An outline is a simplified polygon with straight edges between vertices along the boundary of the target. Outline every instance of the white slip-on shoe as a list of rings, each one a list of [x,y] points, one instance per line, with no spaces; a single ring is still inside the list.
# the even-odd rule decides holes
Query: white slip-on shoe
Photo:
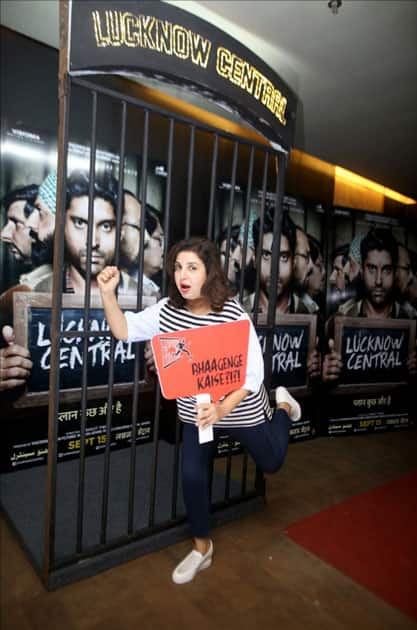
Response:
[[[290,407],[290,419],[294,422],[298,421],[301,417],[301,408],[298,402],[293,398],[285,387],[281,386],[276,388],[275,396],[276,398],[276,403],[287,403]]]
[[[192,550],[177,566],[172,573],[172,579],[175,584],[183,584],[192,581],[198,572],[209,567],[212,563],[213,551],[213,544],[210,540],[210,547],[207,553],[204,555],[196,550]]]

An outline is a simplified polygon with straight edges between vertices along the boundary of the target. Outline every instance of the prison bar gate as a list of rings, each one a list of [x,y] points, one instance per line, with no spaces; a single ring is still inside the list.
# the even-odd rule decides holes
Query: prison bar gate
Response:
[[[174,142],[176,131],[181,127],[188,130],[188,166],[186,189],[184,237],[192,235],[192,221],[196,212],[192,202],[196,159],[206,160],[208,156],[196,154],[196,133],[203,132],[212,138],[209,200],[206,227],[206,237],[213,238],[215,234],[215,203],[220,142],[227,142],[234,148],[230,168],[230,189],[225,269],[229,262],[231,229],[234,221],[235,195],[240,148],[249,151],[244,212],[242,262],[247,258],[255,152],[263,161],[262,189],[260,203],[260,238],[262,240],[269,174],[274,171],[274,243],[279,242],[282,217],[282,205],[286,153],[197,122],[95,83],[66,75],[62,84],[58,170],[58,200],[55,233],[51,330],[51,362],[48,416],[48,465],[43,558],[42,569],[37,567],[47,588],[52,589],[188,537],[189,532],[184,513],[178,509],[179,464],[180,458],[180,422],[176,421],[171,473],[171,507],[169,517],[161,521],[155,515],[157,483],[161,465],[159,433],[160,427],[161,393],[158,385],[155,394],[152,450],[149,465],[149,495],[146,501],[147,515],[145,527],[135,527],[135,515],[139,509],[135,491],[137,467],[141,452],[134,439],[141,403],[139,387],[140,354],[136,343],[132,397],[130,450],[124,452],[129,461],[128,502],[124,532],[112,537],[109,531],[110,486],[113,480],[111,463],[114,456],[111,445],[115,341],[110,332],[88,330],[61,331],[64,257],[64,231],[71,103],[71,92],[76,87],[90,95],[91,119],[88,208],[87,255],[83,317],[85,323],[89,323],[92,249],[92,228],[97,145],[97,112],[100,98],[110,98],[118,107],[120,124],[118,188],[115,264],[119,262],[123,199],[128,107],[142,112],[143,120],[141,156],[141,200],[143,209],[147,199],[150,117],[155,115],[168,122],[168,135],[166,153],[166,189],[164,209],[164,234],[169,236],[172,225],[172,177],[175,163]],[[101,508],[99,539],[95,544],[86,545],[84,539],[86,500],[86,454],[85,443],[89,380],[87,370],[87,361],[83,361],[80,394],[80,450],[78,462],[78,481],[73,548],[60,555],[55,551],[60,526],[57,521],[57,508],[61,499],[57,477],[62,463],[58,463],[58,416],[60,405],[60,349],[63,338],[83,337],[83,357],[87,356],[89,342],[97,337],[110,336],[110,360],[108,384],[106,427],[106,444],[103,456],[95,455],[91,457],[102,459]],[[248,454],[234,456],[229,443],[222,497],[212,498],[211,507],[214,526],[262,508],[265,496],[265,481],[260,471],[256,470],[252,486],[248,482]],[[276,295],[269,302],[266,326],[265,380],[267,387],[271,375],[272,343]],[[145,212],[141,211],[140,254],[136,303],[137,310],[143,309],[142,290],[145,223]],[[258,248],[256,262],[256,285],[253,320],[256,325],[259,285],[261,248]],[[275,247],[272,256],[271,284],[276,287],[279,270],[279,248]],[[231,492],[231,486],[236,486],[236,479],[232,477],[232,465],[237,456],[241,466],[238,494]],[[162,279],[162,295],[166,294],[167,280],[165,272]],[[242,272],[240,279],[239,296],[243,298],[244,280]],[[164,239],[164,258],[172,243]]]

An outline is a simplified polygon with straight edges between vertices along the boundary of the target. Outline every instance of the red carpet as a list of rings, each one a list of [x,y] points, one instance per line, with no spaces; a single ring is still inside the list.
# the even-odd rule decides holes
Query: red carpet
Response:
[[[417,470],[395,480],[357,496],[289,526],[286,531],[287,535],[296,542],[405,613],[417,619]]]

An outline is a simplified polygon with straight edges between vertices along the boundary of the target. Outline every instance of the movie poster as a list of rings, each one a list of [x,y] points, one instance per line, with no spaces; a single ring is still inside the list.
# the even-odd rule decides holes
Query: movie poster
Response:
[[[11,127],[5,129],[2,142],[4,159],[0,245],[3,272],[0,279],[1,356],[0,395],[2,410],[2,468],[5,472],[21,466],[45,463],[47,453],[47,426],[50,366],[53,243],[57,202],[56,147],[54,140],[37,131],[24,131]],[[69,333],[60,342],[60,386],[58,424],[58,460],[79,455],[82,411],[81,390],[84,363],[86,364],[88,388],[85,409],[85,445],[87,454],[100,451],[106,447],[107,400],[111,344],[108,325],[104,318],[96,278],[101,269],[115,262],[118,182],[118,156],[104,147],[97,149],[92,220],[89,315],[89,323],[84,322],[88,223],[89,165],[89,146],[71,141],[69,146],[64,235],[65,241],[61,330]],[[136,351],[139,355],[139,412],[134,427],[137,444],[153,440],[155,379],[145,371],[145,345],[116,341],[114,345],[114,380],[110,436],[112,449],[130,444],[132,432],[132,396]],[[142,206],[140,199],[140,171],[134,170],[141,161],[131,154],[125,161],[123,212],[121,223],[119,264],[123,273],[118,298],[123,310],[136,310],[138,294],[139,237]],[[147,197],[159,206],[146,203],[142,290],[142,307],[154,303],[161,295],[160,283],[164,235],[161,209],[164,197],[164,178],[153,166],[149,166]],[[94,330],[85,347],[83,337],[77,331]]]
[[[231,145],[221,146],[227,159],[218,159],[213,233],[232,289],[253,319],[266,360],[266,382],[273,406],[275,386],[284,384],[301,403],[303,418],[290,429],[293,442],[320,434],[334,435],[409,426],[415,419],[411,416],[410,387],[416,377],[417,233],[399,219],[340,208],[333,209],[285,195],[280,243],[273,240],[276,169],[269,166],[268,191],[264,199],[261,162],[255,159],[253,179],[247,192],[249,153],[241,148],[234,191],[229,181],[232,161]],[[86,453],[98,452],[106,446],[107,392],[110,358],[110,335],[100,305],[95,277],[105,265],[114,263],[118,244],[122,278],[118,296],[122,309],[135,309],[140,280],[142,306],[153,303],[161,296],[164,241],[182,239],[189,205],[192,234],[207,234],[207,212],[211,191],[210,156],[212,149],[208,133],[195,133],[196,155],[205,156],[193,163],[194,187],[187,180],[189,136],[188,125],[176,125],[169,230],[164,225],[168,124],[160,115],[150,115],[143,247],[140,252],[140,224],[142,219],[144,122],[142,109],[128,106],[121,227],[116,244],[116,215],[120,166],[120,113],[110,98],[99,98],[92,222],[88,221],[88,207],[91,130],[91,95],[74,86],[72,92],[65,209],[62,330],[69,333],[63,337],[60,350],[60,402],[58,418],[58,458],[67,458],[79,454],[82,407],[80,396],[83,368],[87,365],[88,397],[85,407]],[[2,407],[2,463],[4,470],[45,462],[51,340],[50,331],[53,241],[56,212],[57,120],[42,113],[43,128],[35,127],[40,113],[30,108],[15,113],[9,99],[2,128],[1,215],[0,254],[2,269],[0,280],[0,403]],[[127,446],[132,438],[132,389],[137,351],[139,355],[140,408],[134,425],[137,443],[153,440],[155,377],[146,359],[150,348],[119,342],[114,345],[114,383],[110,432],[112,448]],[[87,348],[77,332],[85,329],[84,314],[87,236],[90,223],[92,252],[89,330],[101,333],[88,339]],[[161,435],[172,443],[175,433],[175,405],[161,401]],[[279,250],[279,267],[276,287],[271,286],[273,252]],[[56,102],[56,72],[48,73],[55,79],[45,103]],[[272,324],[266,320],[271,297],[276,306]],[[219,440],[218,455],[229,453],[228,440]],[[9,90],[25,88],[8,73]],[[22,108],[26,103],[20,91],[13,99]],[[143,257],[143,277],[138,277],[138,262]],[[260,230],[262,205],[264,209],[264,230]]]
[[[292,441],[314,437],[318,430],[318,419],[316,398],[321,372],[321,344],[325,302],[325,263],[323,254],[324,222],[324,210],[318,205],[308,205],[293,197],[284,196],[278,279],[276,290],[275,323],[273,333],[268,333],[267,320],[268,305],[273,289],[271,283],[273,242],[274,206],[275,194],[266,192],[263,235],[260,234],[262,197],[262,190],[251,196],[248,232],[246,236],[244,220],[246,200],[243,186],[236,186],[234,211],[229,244],[227,242],[230,187],[223,183],[219,191],[219,206],[223,212],[224,227],[217,240],[230,283],[254,322],[264,355],[271,362],[270,371],[266,366],[266,383],[270,392],[271,404],[275,405],[274,392],[277,385],[284,385],[300,401],[303,414],[301,420],[291,428],[290,436]],[[267,352],[268,345],[272,345],[272,353]],[[260,288],[256,292],[257,281]]]
[[[411,389],[416,382],[416,268],[417,234],[404,223],[397,219],[351,211],[343,208],[335,208],[332,214],[333,230],[328,265],[326,339],[323,360],[324,411],[327,415],[327,435],[334,435],[404,428],[414,423]]]

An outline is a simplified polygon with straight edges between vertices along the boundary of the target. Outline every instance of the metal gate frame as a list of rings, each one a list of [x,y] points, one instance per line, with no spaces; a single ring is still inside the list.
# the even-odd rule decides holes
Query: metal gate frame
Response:
[[[207,235],[211,237],[213,232],[217,158],[219,138],[226,138],[234,143],[233,161],[231,172],[230,206],[233,210],[239,144],[247,144],[250,148],[243,253],[244,258],[248,245],[250,192],[252,183],[255,149],[264,153],[263,186],[260,217],[262,234],[266,194],[268,163],[271,158],[277,161],[275,201],[274,239],[279,238],[282,218],[282,202],[286,154],[264,145],[254,143],[163,110],[144,102],[84,80],[65,75],[61,83],[58,158],[58,200],[54,242],[53,285],[52,304],[50,393],[48,409],[48,462],[45,528],[42,580],[47,589],[54,589],[64,584],[96,573],[126,560],[171,544],[190,535],[183,517],[177,519],[174,502],[170,521],[162,526],[154,523],[155,485],[158,465],[158,438],[160,403],[160,387],[156,394],[154,425],[154,451],[151,505],[148,528],[137,532],[133,531],[134,477],[136,450],[133,438],[130,454],[129,519],[126,535],[116,540],[107,540],[106,526],[109,496],[108,491],[110,464],[110,435],[112,410],[113,360],[109,371],[108,409],[106,423],[107,440],[105,454],[100,544],[93,548],[82,549],[85,469],[85,442],[87,395],[87,369],[84,361],[82,380],[79,473],[76,549],[74,553],[58,563],[55,558],[58,448],[57,443],[59,400],[59,355],[61,339],[72,335],[82,336],[86,353],[88,338],[94,336],[94,331],[61,332],[60,325],[63,282],[65,199],[69,137],[69,118],[71,103],[71,88],[74,84],[91,92],[91,140],[89,182],[89,222],[87,240],[87,269],[84,305],[84,322],[89,320],[90,266],[92,247],[92,235],[93,199],[95,172],[97,105],[99,95],[110,97],[120,102],[121,111],[119,165],[124,164],[127,104],[144,109],[144,119],[142,162],[142,201],[146,202],[147,171],[150,111],[169,119],[169,139],[167,151],[167,181],[165,211],[165,232],[169,233],[171,182],[175,126],[176,122],[190,126],[189,166],[193,164],[195,132],[201,130],[213,134],[210,195]],[[226,495],[221,505],[212,506],[215,525],[263,508],[265,493],[265,481],[261,472],[257,471],[255,488],[253,492],[246,493],[247,455],[244,455],[242,471],[242,496],[237,500]],[[116,235],[116,264],[118,259],[122,209],[123,169],[120,167]],[[132,436],[138,410],[139,399],[138,390],[139,358],[136,352],[132,416]],[[185,237],[190,235],[192,182],[192,168],[188,170]],[[145,213],[141,213],[141,255],[137,301],[138,310],[142,305],[142,285],[144,222]],[[275,306],[275,298],[270,301],[267,322],[267,332],[272,340]],[[278,279],[279,250],[275,247],[272,257],[272,284]],[[271,368],[272,343],[267,343],[265,362],[267,384]],[[177,421],[176,460],[178,464],[179,440],[179,423]],[[258,251],[257,266],[257,289],[259,285],[260,251]],[[230,211],[227,234],[231,231],[233,217]],[[178,479],[178,467],[173,476],[175,486]],[[114,338],[111,338],[111,357],[114,349]],[[230,452],[227,467],[230,482]],[[166,278],[164,278],[162,291],[166,291]],[[243,277],[240,289],[241,296],[243,291]],[[165,239],[165,255],[168,245]]]
[[[186,206],[185,211],[185,237],[190,235],[192,207],[193,168],[196,130],[208,131],[213,137],[207,237],[212,238],[214,230],[214,210],[219,139],[224,138],[234,143],[231,177],[230,211],[227,231],[229,244],[231,232],[239,145],[250,146],[243,252],[245,258],[248,246],[250,205],[255,149],[264,153],[263,185],[260,218],[260,235],[263,231],[268,167],[270,159],[276,160],[274,240],[280,239],[285,169],[287,154],[283,149],[278,150],[240,138],[182,116],[178,116],[142,101],[73,76],[68,71],[68,1],[60,0],[59,107],[57,213],[55,222],[51,327],[51,361],[48,412],[48,447],[44,542],[41,577],[46,588],[52,589],[110,567],[126,560],[168,545],[190,535],[184,517],[177,517],[175,494],[178,478],[179,440],[179,423],[177,421],[171,519],[165,524],[155,524],[154,511],[158,456],[159,419],[161,394],[158,386],[155,403],[151,499],[147,529],[135,531],[133,526],[134,476],[136,461],[136,442],[133,438],[139,403],[139,353],[135,352],[134,382],[132,412],[132,436],[130,454],[129,509],[126,535],[114,540],[107,540],[107,516],[109,503],[110,449],[114,372],[114,361],[110,363],[106,426],[106,445],[104,459],[100,544],[85,550],[82,545],[86,451],[85,446],[87,398],[87,362],[83,360],[81,401],[79,475],[76,522],[76,543],[74,553],[57,562],[55,555],[58,457],[58,419],[60,388],[60,345],[63,337],[83,336],[83,351],[86,356],[89,338],[95,336],[93,331],[60,332],[63,287],[64,233],[70,108],[72,85],[83,88],[91,93],[91,132],[89,178],[86,285],[84,299],[84,322],[88,322],[90,307],[92,229],[97,131],[97,102],[100,95],[119,101],[121,110],[120,119],[119,172],[115,262],[118,263],[121,225],[127,110],[128,105],[141,108],[144,113],[141,193],[142,203],[146,203],[149,126],[150,113],[159,114],[169,120],[169,135],[167,153],[167,177],[164,232],[169,234],[172,165],[175,123],[189,126],[189,150]],[[257,470],[254,491],[246,492],[247,454],[243,457],[241,495],[238,499],[229,496],[231,457],[230,451],[227,462],[227,476],[224,501],[212,506],[214,525],[243,515],[264,507],[265,481],[263,475]],[[267,348],[265,355],[266,384],[271,378],[272,342],[276,295],[269,303],[266,328]],[[142,308],[142,283],[145,213],[141,212],[139,280],[137,295],[137,309]],[[271,282],[276,284],[279,271],[279,250],[273,250]],[[257,254],[256,294],[259,288],[261,250]],[[111,358],[116,344],[109,332]],[[162,293],[167,292],[165,275],[162,284]],[[243,297],[243,273],[240,284],[240,297]],[[225,263],[227,267],[230,252],[228,243]],[[166,257],[168,243],[165,239],[164,252]]]

